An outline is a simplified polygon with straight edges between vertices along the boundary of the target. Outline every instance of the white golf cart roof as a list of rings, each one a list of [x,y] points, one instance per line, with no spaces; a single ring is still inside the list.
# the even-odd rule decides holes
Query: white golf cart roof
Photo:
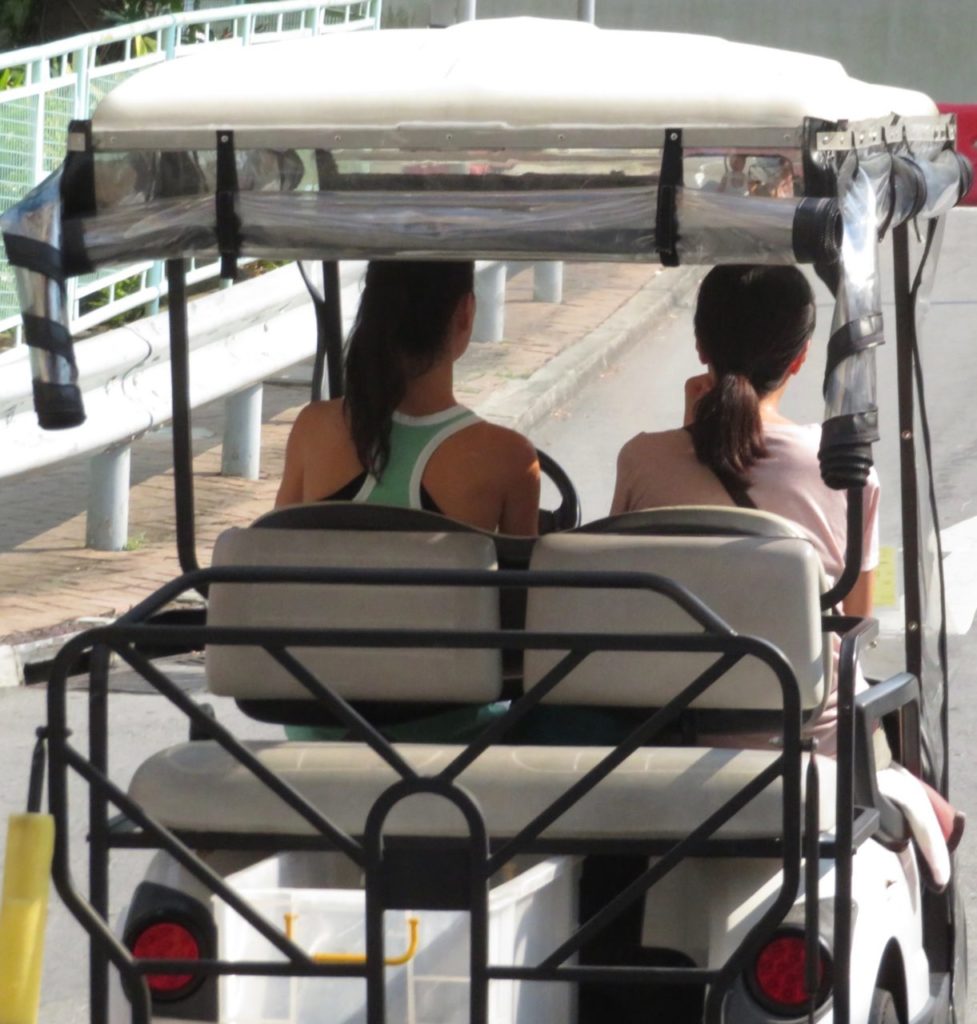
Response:
[[[92,121],[95,150],[212,147],[216,129],[233,129],[238,146],[321,145],[329,132],[336,146],[379,144],[439,132],[428,140],[448,150],[458,145],[474,133],[504,137],[543,131],[624,130],[627,145],[634,147],[642,131],[665,126],[755,125],[794,128],[808,118],[852,121],[937,114],[935,103],[919,92],[853,80],[838,62],[819,57],[688,34],[606,30],[588,24],[545,19],[519,18],[468,22],[442,30],[402,30],[325,36],[264,46],[216,48],[153,67],[119,85],[99,107]]]

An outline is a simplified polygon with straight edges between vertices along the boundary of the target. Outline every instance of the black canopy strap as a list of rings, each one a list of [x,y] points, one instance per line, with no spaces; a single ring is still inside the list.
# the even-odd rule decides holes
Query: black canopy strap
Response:
[[[19,235],[4,233],[3,239],[10,265],[35,272],[54,281],[63,282],[66,277],[62,260],[62,250],[48,242]]]
[[[67,328],[58,322],[45,317],[24,313],[22,319],[25,339],[31,347],[51,353],[64,359],[74,366],[73,340]]]
[[[872,408],[863,412],[832,417],[822,424],[822,435],[818,455],[821,467],[822,480],[832,489],[841,490],[864,487],[873,464],[872,444],[879,440],[877,409]]]
[[[828,343],[823,391],[827,392],[829,380],[837,368],[845,359],[867,349],[884,343],[882,313],[872,313],[846,323],[833,333]]]
[[[677,191],[683,184],[683,159],[682,130],[677,128],[667,128],[665,132],[658,189],[655,240],[656,248],[663,266],[679,266],[679,261],[677,249],[678,239],[678,225],[676,207]]]
[[[217,158],[216,179],[216,231],[219,251],[221,256],[220,277],[233,280],[237,277],[237,260],[240,250],[240,223],[236,210],[238,183],[233,131],[220,129],[217,133],[216,154]]]

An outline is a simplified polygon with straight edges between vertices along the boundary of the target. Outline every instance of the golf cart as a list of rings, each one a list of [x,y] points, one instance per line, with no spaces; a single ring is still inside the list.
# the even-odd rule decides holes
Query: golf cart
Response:
[[[947,793],[947,666],[916,320],[946,212],[969,190],[971,169],[954,151],[954,123],[921,94],[857,82],[829,60],[692,36],[599,30],[591,25],[521,19],[280,43],[163,63],[126,80],[70,132],[64,166],[4,217],[1,229],[18,277],[41,425],[62,430],[84,421],[63,292],[67,277],[148,256],[167,259],[173,378],[173,441],[180,575],[117,620],[68,642],[49,682],[47,756],[56,889],[91,937],[91,1021],[388,1022],[601,1020],[910,1022],[960,1020],[965,1000],[965,928],[954,883],[932,892],[904,812],[879,790],[874,734],[881,726],[899,764]],[[337,260],[381,258],[642,261],[674,266],[753,262],[810,264],[836,297],[824,376],[823,479],[849,496],[847,569],[830,582],[799,527],[765,513],[707,507],[652,510],[581,525],[571,479],[550,459],[543,466],[562,494],[535,541],[487,534],[426,512],[329,503],[279,509],[219,538],[210,567],[199,567],[194,534],[185,259],[219,256],[229,277],[242,257],[319,261],[317,392],[341,395],[342,342]],[[861,566],[862,494],[878,433],[874,350],[884,341],[878,247],[890,239],[894,251],[905,627],[893,670],[856,698],[856,669],[878,625],[836,612]],[[107,753],[110,676],[132,670],[190,720],[190,740],[151,754],[126,787],[115,780]],[[519,742],[520,726],[548,707],[610,708],[629,722],[616,746]],[[501,701],[509,708],[468,743],[397,743],[395,725],[410,716]],[[206,650],[207,686],[273,732],[243,738],[181,688],[162,654]],[[120,921],[110,920],[109,856],[123,848],[157,851]],[[88,784],[89,880],[83,897],[69,870],[68,782]],[[90,690],[87,753],[67,729],[67,681],[84,664]],[[803,732],[838,689],[838,756],[822,757]],[[284,740],[280,725],[342,729],[342,740]],[[208,602],[196,621],[172,614],[175,600],[196,589]],[[776,740],[761,749],[738,748],[734,736],[764,731]]]

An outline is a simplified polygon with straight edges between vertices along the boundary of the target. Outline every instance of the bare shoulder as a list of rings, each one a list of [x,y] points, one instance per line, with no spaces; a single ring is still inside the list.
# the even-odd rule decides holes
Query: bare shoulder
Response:
[[[479,444],[494,452],[511,464],[523,467],[536,463],[538,458],[535,446],[529,439],[517,431],[484,421],[481,421],[477,426]]]
[[[343,401],[340,399],[309,402],[298,412],[292,428],[292,434],[297,438],[329,436],[340,427],[344,417]]]
[[[664,431],[638,433],[625,443],[621,450],[622,454],[626,452],[636,455],[641,455],[646,453],[680,449],[691,446],[691,439],[688,431],[681,429],[673,429]]]
[[[303,407],[296,416],[295,425],[318,426],[342,419],[344,415],[344,404],[342,399],[311,401]]]

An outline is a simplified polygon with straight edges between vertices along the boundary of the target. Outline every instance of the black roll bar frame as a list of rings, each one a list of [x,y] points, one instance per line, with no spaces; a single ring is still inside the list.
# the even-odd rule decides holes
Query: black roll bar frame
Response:
[[[802,813],[801,772],[804,749],[797,679],[781,653],[762,639],[738,635],[682,586],[664,577],[632,572],[465,571],[223,567],[191,572],[165,585],[115,623],[72,638],[57,657],[49,688],[49,800],[58,825],[53,875],[59,894],[89,934],[92,947],[93,1023],[104,1022],[109,964],[117,967],[132,998],[134,1024],[148,1024],[150,1008],[144,977],[149,973],[250,974],[366,977],[369,991],[368,1024],[383,1024],[382,910],[390,850],[411,850],[412,843],[384,835],[385,814],[399,799],[416,792],[436,792],[459,805],[469,822],[470,884],[465,909],[472,910],[471,1021],[485,1024],[487,981],[505,979],[707,985],[705,1021],[719,1024],[729,988],[793,904],[800,885],[801,859],[835,859],[840,884],[850,876],[854,849],[878,828],[878,812],[853,807],[852,786],[839,783],[836,836],[801,835],[816,819]],[[346,702],[304,669],[288,652],[288,647],[421,647],[552,649],[568,652],[559,664],[468,746],[436,777],[420,777],[401,759],[394,746],[347,706],[344,714],[353,737],[372,746],[401,777],[377,802],[362,836],[348,836],[269,770],[138,651],[149,640],[155,648],[198,649],[208,643],[264,647],[314,696],[341,708]],[[704,632],[689,634],[571,634],[515,631],[276,629],[151,624],[144,621],[183,591],[232,582],[489,587],[524,586],[647,590],[663,595],[690,614]],[[692,701],[745,656],[763,663],[773,672],[781,689],[783,716],[780,754],[767,769],[682,840],[616,840],[608,842],[546,838],[546,826],[600,783],[624,759],[663,730]],[[476,805],[471,804],[457,776],[490,745],[504,740],[507,732],[588,655],[606,650],[708,652],[718,658],[665,707],[642,713],[631,733],[557,801],[512,837],[491,840]],[[268,837],[173,831],[151,817],[109,779],[107,761],[108,654],[115,653],[302,817],[314,833]],[[780,893],[728,962],[716,970],[669,967],[568,966],[565,962],[589,937],[608,925],[682,859],[692,856],[776,856],[784,866]],[[193,846],[213,849],[338,849],[367,868],[368,965],[317,965],[241,903],[228,886],[192,853]],[[108,928],[108,852],[116,848],[164,849],[285,954],[287,962],[234,964],[226,961],[136,961]],[[527,852],[585,853],[620,849],[662,858],[539,965],[519,968],[487,965],[484,957],[488,878],[514,857]],[[75,889],[68,860],[67,786],[69,769],[90,784],[91,888],[88,902]],[[721,825],[778,778],[783,786],[782,837],[741,842],[714,838]],[[850,760],[853,740],[854,659],[861,644],[872,635],[870,622],[849,630],[853,620],[827,617],[824,626],[843,630],[840,694],[840,765]],[[70,744],[66,704],[67,679],[75,663],[91,650],[89,757]],[[845,900],[836,900],[835,1020],[847,1022],[847,965]],[[805,900],[809,923],[816,924],[817,890]],[[108,819],[113,805],[128,819],[121,830]],[[807,781],[817,792],[817,764],[810,758]],[[434,849],[458,848],[459,840],[434,840]]]

